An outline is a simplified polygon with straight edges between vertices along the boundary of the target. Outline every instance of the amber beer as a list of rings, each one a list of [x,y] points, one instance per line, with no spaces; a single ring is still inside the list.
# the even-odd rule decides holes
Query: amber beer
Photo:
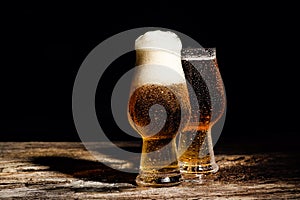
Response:
[[[177,157],[175,138],[180,128],[180,124],[186,124],[189,117],[189,109],[187,104],[179,104],[184,101],[188,102],[188,97],[186,91],[186,85],[182,84],[173,84],[165,86],[156,84],[148,84],[138,88],[131,96],[129,103],[129,113],[135,128],[138,129],[143,139],[143,144],[140,167],[141,172],[137,180],[138,184],[146,185],[145,183],[159,185],[168,184],[170,185],[177,184],[181,181],[181,177]],[[151,107],[158,104],[159,105],[156,109],[152,111],[154,116],[150,117],[148,113]],[[166,113],[167,115],[165,120],[161,113]],[[148,125],[148,127],[142,130],[137,127],[143,127]],[[159,131],[156,127],[162,127]]]
[[[188,93],[183,70],[181,64],[181,59],[180,52],[182,47],[179,39],[176,34],[170,32],[158,31],[150,31],[141,36],[137,39],[135,44],[136,54],[136,64],[135,73],[132,80],[131,90],[128,103],[128,117],[130,125],[142,136],[143,142],[139,174],[136,179],[137,184],[141,186],[149,186],[156,187],[178,185],[182,180],[178,160],[176,144],[176,136],[183,128],[187,124],[190,114],[190,107]]]
[[[195,96],[190,96],[192,102],[197,102],[196,106],[192,104],[192,113],[189,124],[185,129],[180,135],[180,142],[179,146],[180,152],[181,171],[185,173],[195,173],[204,171],[207,172],[211,172],[213,168],[210,163],[212,154],[208,153],[213,149],[209,149],[209,146],[205,140],[208,140],[207,136],[209,136],[208,132],[211,119],[211,101],[208,88],[205,82],[200,74],[190,62],[186,60],[182,60],[182,65],[187,81],[191,84],[192,88],[189,88],[189,93],[195,92]],[[185,152],[181,152],[182,149],[185,149]]]
[[[219,168],[215,161],[211,135],[211,129],[213,125],[223,114],[225,105],[225,96],[222,81],[218,71],[217,64],[215,57],[204,50],[198,49],[191,50],[191,52],[187,49],[184,54],[190,55],[191,57],[187,59],[186,57],[182,59],[182,65],[186,80],[192,86],[188,88],[190,94],[194,94],[189,96],[191,104],[191,117],[189,123],[180,134],[179,141],[179,158],[182,175],[186,180],[197,179],[200,174],[210,173],[218,171]],[[210,76],[205,78],[205,81],[203,76]]]

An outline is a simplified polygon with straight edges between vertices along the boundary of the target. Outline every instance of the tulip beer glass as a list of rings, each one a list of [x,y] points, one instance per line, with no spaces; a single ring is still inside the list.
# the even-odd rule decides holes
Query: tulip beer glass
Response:
[[[187,87],[181,63],[181,42],[175,33],[159,31],[152,32],[148,32],[138,38],[135,43],[136,55],[136,65],[131,87],[128,104],[128,116],[129,122],[134,129],[142,136],[143,142],[140,164],[140,171],[136,181],[139,186],[146,186],[157,187],[178,185],[182,180],[178,160],[176,141],[177,134],[184,128],[188,121],[191,114]]]
[[[184,179],[187,181],[197,181],[204,174],[217,172],[219,168],[215,161],[213,149],[211,130],[213,125],[217,122],[224,113],[225,109],[225,92],[221,76],[217,65],[216,54],[216,50],[213,48],[188,48],[182,50],[182,65],[187,82],[192,86],[188,88],[191,105],[191,117],[189,122],[185,129],[180,133],[179,138],[178,151],[181,171]]]

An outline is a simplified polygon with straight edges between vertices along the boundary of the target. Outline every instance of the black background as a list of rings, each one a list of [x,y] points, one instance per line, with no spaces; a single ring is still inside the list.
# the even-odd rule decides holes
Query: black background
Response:
[[[179,31],[195,39],[204,47],[216,47],[219,66],[226,89],[227,101],[227,116],[224,129],[220,139],[220,143],[228,141],[240,142],[257,140],[269,147],[280,144],[298,144],[299,134],[298,124],[299,118],[299,103],[298,90],[299,81],[297,69],[299,65],[298,58],[299,31],[297,30],[299,15],[294,4],[273,4],[263,5],[259,3],[245,4],[205,4],[199,1],[197,5],[186,2],[176,3],[170,6],[146,2],[145,5],[136,6],[116,3],[108,5],[77,4],[61,5],[16,5],[4,7],[2,29],[2,45],[1,84],[0,141],[80,141],[72,119],[72,90],[77,71],[85,58],[91,50],[108,37],[126,30],[141,27],[163,27]],[[110,86],[110,82],[104,84]]]

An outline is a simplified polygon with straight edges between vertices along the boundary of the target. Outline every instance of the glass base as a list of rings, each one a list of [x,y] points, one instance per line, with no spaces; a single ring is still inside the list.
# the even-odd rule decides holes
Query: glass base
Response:
[[[137,176],[136,181],[137,185],[144,187],[168,187],[178,185],[183,181],[181,176],[180,171],[176,171],[178,172],[166,173],[162,174],[152,173],[141,173]]]
[[[182,174],[182,176],[185,182],[187,181],[190,182],[197,181],[198,183],[199,179],[201,179],[206,175],[210,174],[215,173],[219,170],[219,166],[215,163],[202,165],[195,165],[184,163],[182,163],[180,167],[180,170]]]

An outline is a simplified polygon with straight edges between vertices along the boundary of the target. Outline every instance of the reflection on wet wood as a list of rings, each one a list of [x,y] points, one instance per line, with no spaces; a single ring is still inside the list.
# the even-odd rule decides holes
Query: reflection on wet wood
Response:
[[[203,181],[199,183],[184,183],[176,187],[162,188],[140,188],[136,186],[134,181],[137,174],[121,172],[117,170],[110,168],[98,161],[87,151],[81,143],[55,142],[22,142],[18,143],[8,142],[0,143],[0,198],[7,199],[11,198],[36,199],[149,199],[239,199],[243,198],[256,199],[287,199],[291,198],[296,199],[300,198],[300,172],[299,161],[300,155],[296,153],[268,153],[242,154],[240,155],[226,152],[216,153],[216,160],[220,167],[219,172],[213,175],[203,177]],[[124,143],[120,146],[130,147],[131,143]],[[106,157],[107,161],[111,158]]]

